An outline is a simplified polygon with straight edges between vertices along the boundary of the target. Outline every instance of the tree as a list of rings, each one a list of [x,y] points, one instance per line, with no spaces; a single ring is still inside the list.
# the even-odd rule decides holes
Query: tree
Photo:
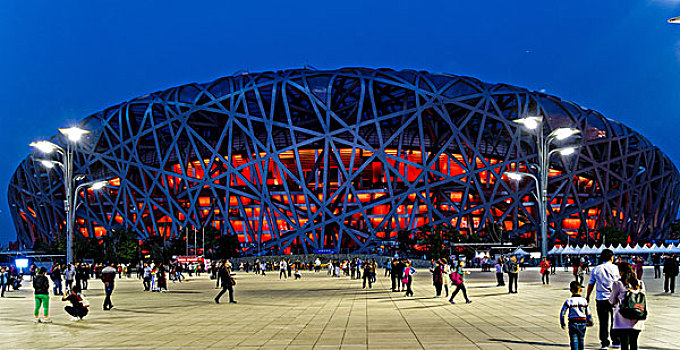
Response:
[[[412,245],[411,236],[411,232],[406,230],[402,230],[397,232],[398,252],[399,250],[401,256],[406,256],[410,253]]]
[[[628,234],[624,231],[612,226],[606,226],[599,229],[598,231],[600,234],[600,239],[598,243],[607,245],[611,245],[615,246],[619,245],[624,245],[628,243]]]
[[[236,235],[221,235],[217,240],[217,245],[216,252],[218,258],[228,258],[235,257],[239,256],[240,243]]]

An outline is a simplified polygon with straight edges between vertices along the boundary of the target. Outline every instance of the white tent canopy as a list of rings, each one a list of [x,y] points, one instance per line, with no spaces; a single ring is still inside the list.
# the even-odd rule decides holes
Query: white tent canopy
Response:
[[[664,253],[680,253],[680,244],[666,246],[657,244],[651,246],[643,245],[629,246],[631,245],[623,246],[620,244],[615,247],[610,245],[608,246],[600,245],[602,246],[592,246],[592,247],[585,245],[581,247],[577,246],[555,247],[548,252],[548,254],[555,255],[598,255],[605,249],[610,249],[616,254],[641,254]]]

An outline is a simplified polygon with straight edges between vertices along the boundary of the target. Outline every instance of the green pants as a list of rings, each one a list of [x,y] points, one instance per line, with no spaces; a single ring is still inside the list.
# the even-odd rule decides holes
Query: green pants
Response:
[[[43,316],[48,318],[49,314],[49,303],[50,295],[39,294],[34,296],[35,300],[35,306],[34,313],[35,317],[39,317],[39,310],[42,303],[43,311]]]

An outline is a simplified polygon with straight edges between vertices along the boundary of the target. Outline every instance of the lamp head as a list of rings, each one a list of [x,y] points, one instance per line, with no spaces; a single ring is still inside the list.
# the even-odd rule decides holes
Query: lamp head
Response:
[[[108,185],[108,182],[106,181],[100,181],[93,183],[91,187],[89,187],[93,190],[99,190],[103,188]]]
[[[89,133],[89,131],[76,127],[71,127],[69,128],[60,128],[59,131],[64,135],[71,141],[75,142],[79,141],[82,137],[84,135],[88,133]]]
[[[522,118],[513,121],[522,125],[526,128],[530,130],[534,130],[536,129],[542,124],[543,118],[542,116],[531,116]]]
[[[39,150],[44,153],[48,154],[51,153],[57,149],[56,145],[48,141],[35,141],[37,142],[32,142],[28,145]]]
[[[566,147],[562,149],[558,152],[563,156],[567,156],[572,154],[576,152],[576,147]]]
[[[559,128],[554,130],[551,134],[558,140],[563,140],[579,133],[580,133],[580,130],[572,128]]]
[[[505,173],[509,179],[517,181],[521,180],[525,175],[522,174],[522,173],[511,171],[506,171]]]
[[[48,169],[52,169],[55,165],[56,164],[52,161],[46,160],[40,160],[41,165]]]

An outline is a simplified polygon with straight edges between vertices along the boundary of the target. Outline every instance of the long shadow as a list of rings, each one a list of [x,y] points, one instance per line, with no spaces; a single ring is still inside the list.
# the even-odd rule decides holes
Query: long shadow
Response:
[[[568,349],[569,345],[567,344],[558,344],[545,342],[523,341],[518,340],[498,339],[489,339],[489,341],[518,344],[523,344],[541,346],[548,346],[567,347]]]
[[[506,292],[501,292],[499,293],[484,294],[476,295],[472,295],[476,298],[480,298],[486,297],[499,296],[506,295],[510,294]]]
[[[178,290],[170,290],[163,293],[176,294],[200,294],[203,292],[197,291],[196,291]]]
[[[169,314],[164,312],[150,311],[138,310],[126,309],[115,308],[116,313],[117,312],[121,312],[139,314]]]

